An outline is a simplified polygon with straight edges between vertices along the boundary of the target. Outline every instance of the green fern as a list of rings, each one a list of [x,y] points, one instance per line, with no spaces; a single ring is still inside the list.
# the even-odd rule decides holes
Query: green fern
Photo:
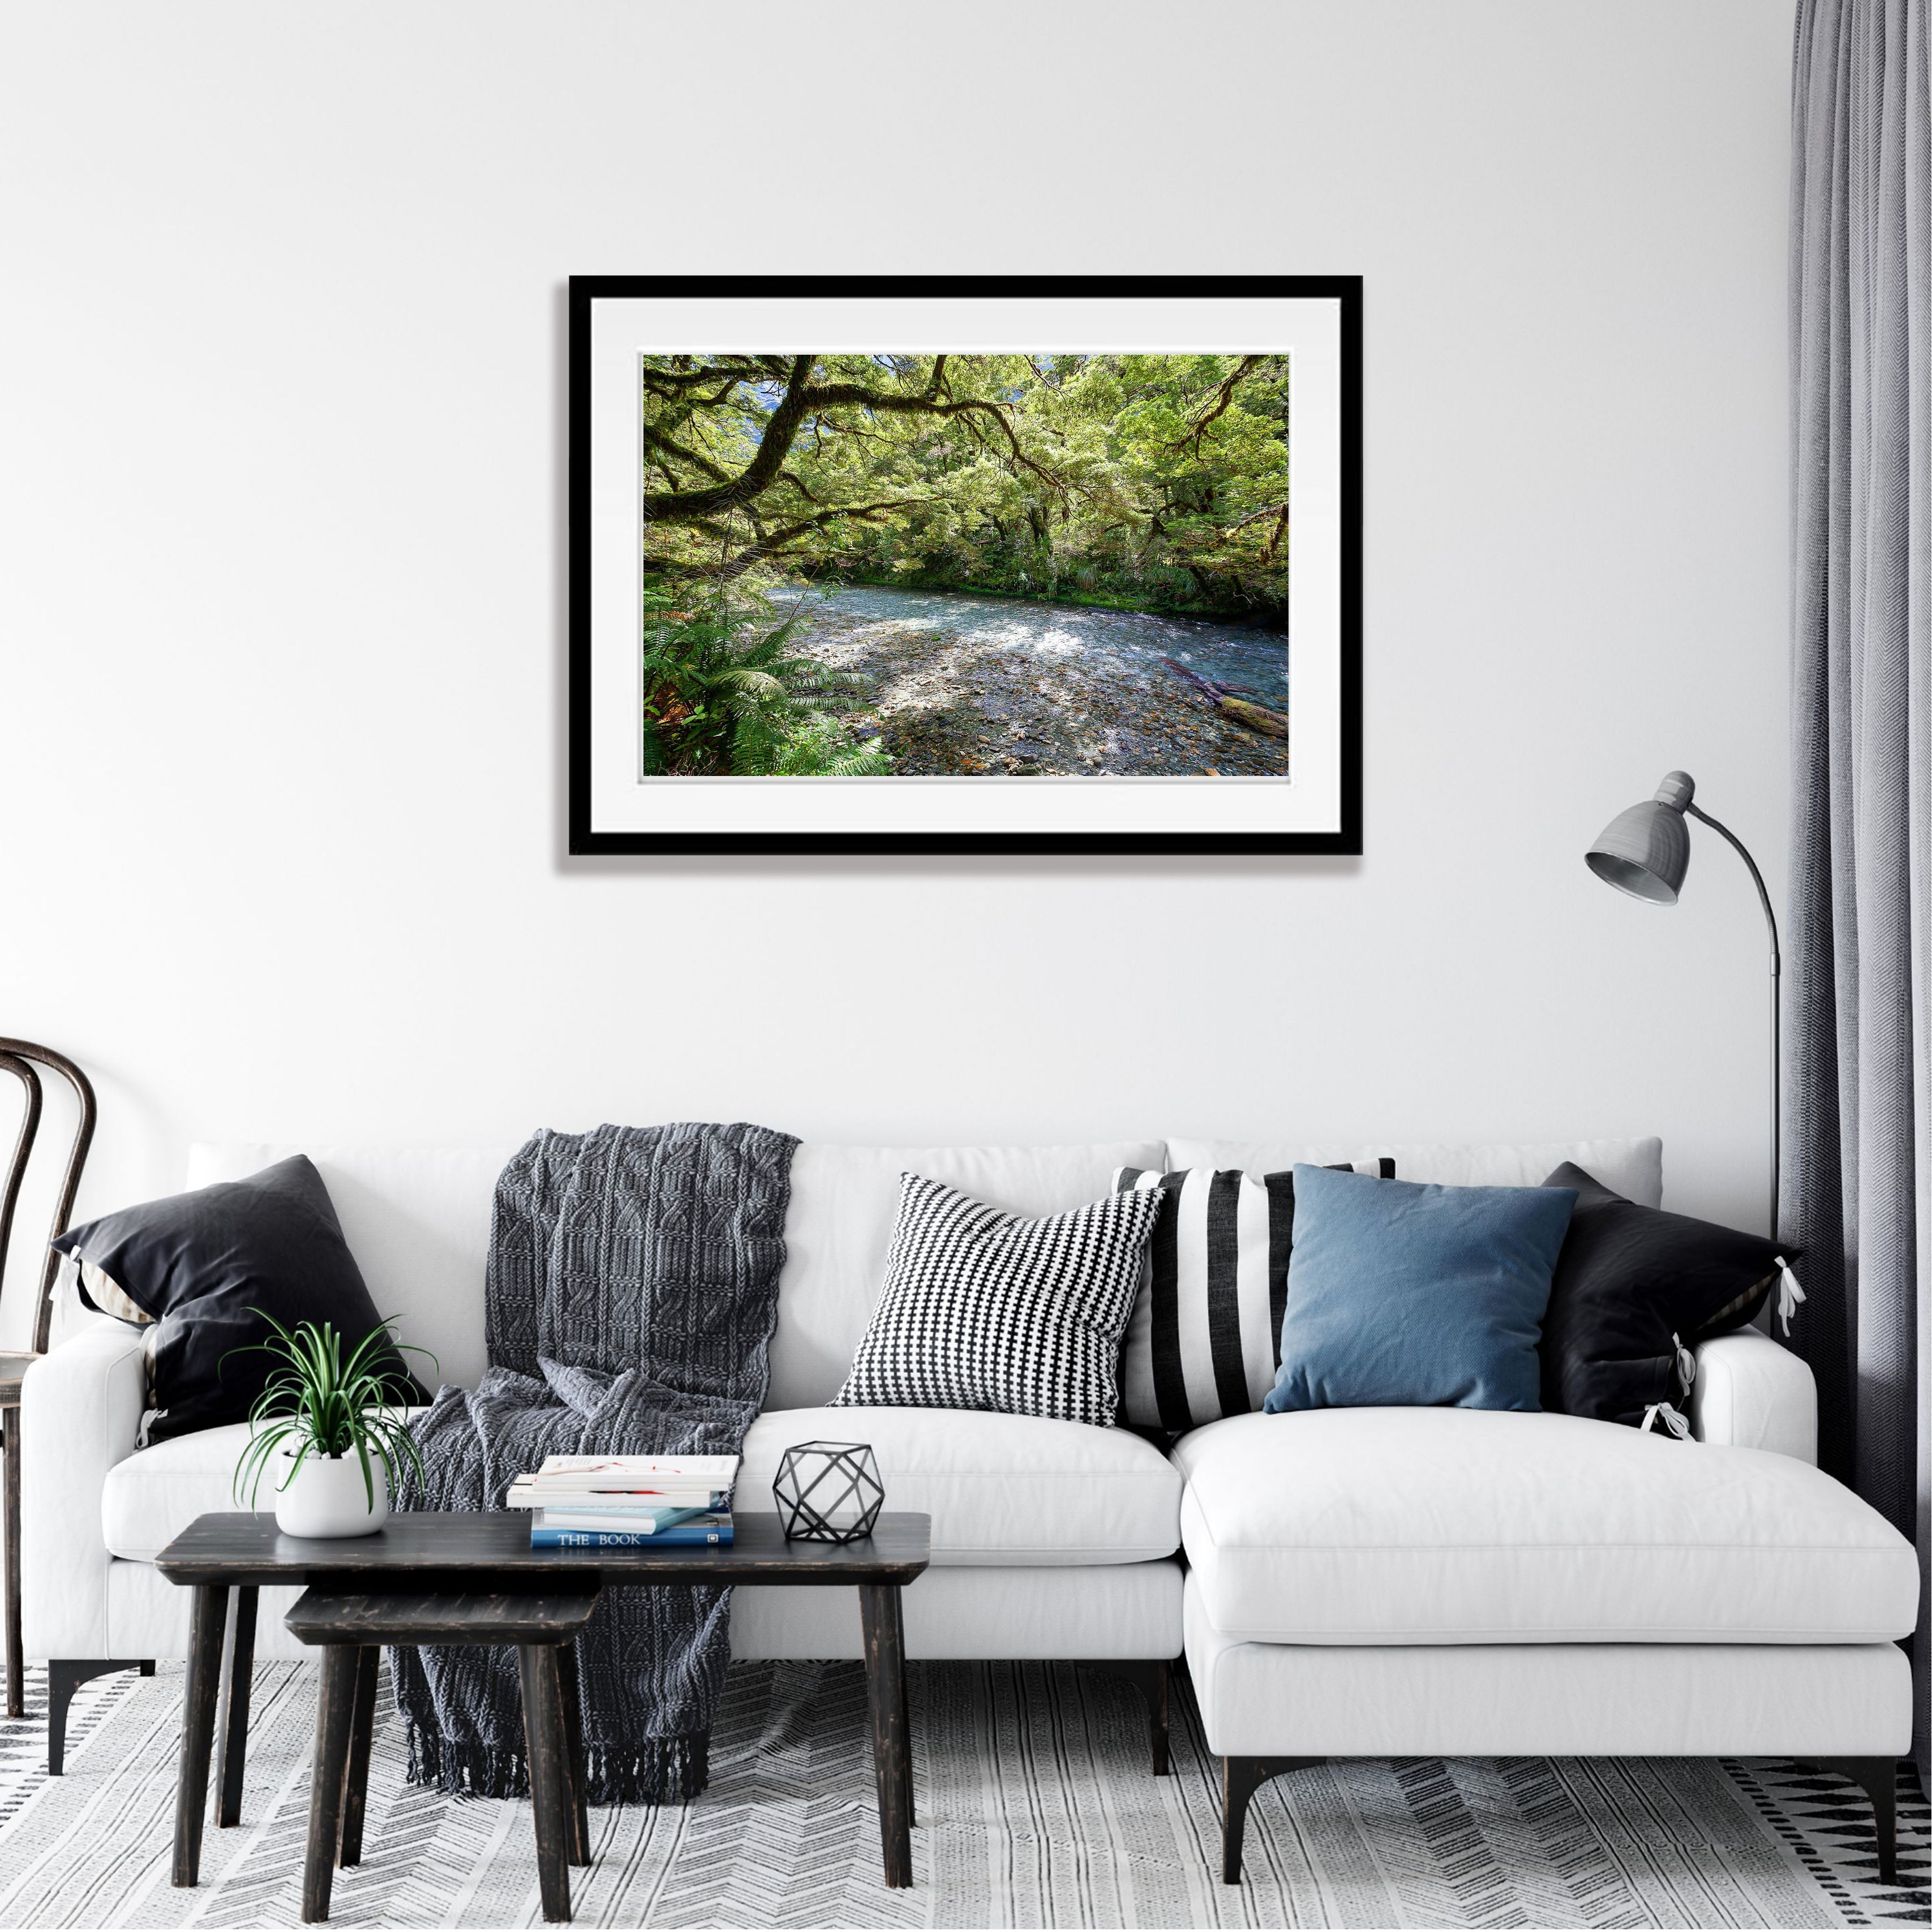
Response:
[[[731,606],[719,600],[703,610],[646,612],[646,638],[642,658],[641,770],[647,775],[841,776],[890,775],[890,756],[857,744],[832,714],[859,702],[862,680],[790,650],[790,638],[805,614],[797,610],[772,628],[754,634],[762,604]]]
[[[894,767],[892,756],[874,746],[854,744],[844,732],[824,720],[797,729],[783,746],[772,770],[776,775],[790,776],[868,777],[890,776]]]

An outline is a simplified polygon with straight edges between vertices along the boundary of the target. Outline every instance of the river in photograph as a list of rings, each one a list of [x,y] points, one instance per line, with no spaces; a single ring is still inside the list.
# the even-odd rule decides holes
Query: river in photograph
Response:
[[[892,754],[896,775],[1284,776],[1287,772],[1288,644],[1282,634],[1232,624],[970,593],[865,586],[791,586],[774,594],[779,608],[803,607],[794,643],[801,652],[855,675],[851,701],[838,713],[857,736]]]

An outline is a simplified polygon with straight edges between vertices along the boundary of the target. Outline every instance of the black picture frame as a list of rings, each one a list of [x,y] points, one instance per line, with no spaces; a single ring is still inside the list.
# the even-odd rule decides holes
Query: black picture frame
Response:
[[[1362,851],[1362,279],[1358,276],[1162,277],[678,277],[574,275],[568,279],[568,844],[573,856],[710,854],[1359,855]],[[1288,298],[1336,302],[1340,328],[1339,785],[1335,826],[1321,831],[1199,832],[808,832],[600,830],[592,821],[591,441],[593,408],[590,356],[594,306],[602,300],[696,297],[757,299],[776,296],[1061,298]]]

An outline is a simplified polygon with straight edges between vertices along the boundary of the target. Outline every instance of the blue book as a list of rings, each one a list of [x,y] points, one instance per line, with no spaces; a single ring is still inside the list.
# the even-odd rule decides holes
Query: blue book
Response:
[[[729,1545],[734,1540],[731,1524],[712,1525],[692,1522],[673,1526],[650,1534],[626,1531],[584,1531],[534,1527],[530,1535],[532,1549],[571,1548],[660,1548],[673,1546]]]

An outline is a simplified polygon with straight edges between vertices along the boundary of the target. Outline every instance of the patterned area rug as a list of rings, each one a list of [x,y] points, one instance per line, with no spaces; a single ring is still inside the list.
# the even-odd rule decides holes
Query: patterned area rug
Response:
[[[855,1664],[736,1666],[713,1747],[712,1788],[688,1810],[592,1811],[595,1867],[572,1875],[577,1923],[596,1926],[1005,1926],[1837,1927],[1927,1920],[1928,1810],[1913,1782],[1901,1792],[1901,1888],[1879,1887],[1866,1802],[1841,1782],[1771,1761],[1504,1760],[1355,1762],[1306,1772],[1264,1786],[1250,1811],[1244,1885],[1217,1883],[1218,1785],[1184,1686],[1178,1697],[1172,1778],[1147,1774],[1144,1706],[1124,1683],[1063,1665],[916,1665],[910,1675],[916,1766],[915,1890],[884,1889],[860,1672]],[[165,1664],[157,1677],[98,1679],[76,1697],[65,1778],[46,1778],[40,1723],[0,1725],[0,1926],[285,1927],[297,1922],[316,1677],[311,1665],[264,1665],[258,1673],[243,1825],[208,1834],[200,1887],[178,1892],[168,1879],[182,1674]],[[408,1788],[385,1674],[362,1866],[337,1875],[332,1922],[338,1925],[494,1927],[541,1924],[528,1806],[448,1798]],[[44,1684],[35,1673],[28,1707],[44,1709]]]

